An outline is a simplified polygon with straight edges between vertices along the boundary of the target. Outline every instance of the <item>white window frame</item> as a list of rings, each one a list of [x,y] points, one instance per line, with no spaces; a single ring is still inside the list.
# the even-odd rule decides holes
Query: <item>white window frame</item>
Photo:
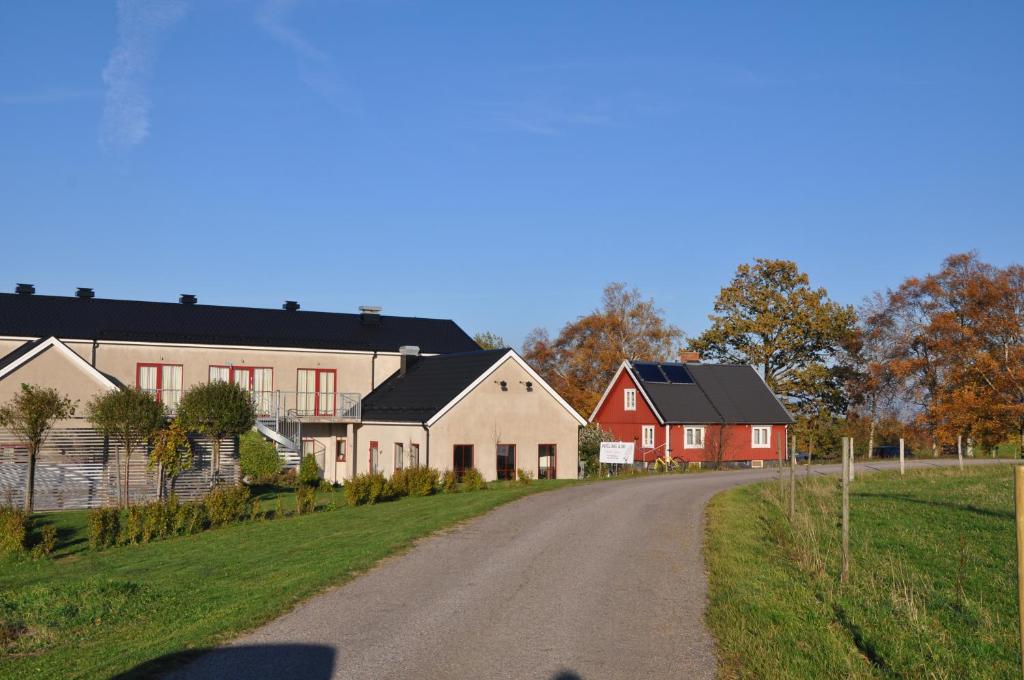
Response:
[[[420,458],[419,454],[420,450],[420,445],[417,443],[410,443],[409,462],[409,467],[420,467]]]
[[[751,444],[752,448],[771,448],[771,434],[772,426],[757,425],[759,426],[752,426],[751,433],[752,431]],[[762,443],[758,443],[758,433],[760,432],[764,434],[763,441]]]
[[[396,442],[394,445],[394,467],[396,471],[404,468],[404,443],[400,443]]]
[[[624,410],[629,411],[637,411],[637,390],[634,388],[626,388],[624,391]]]
[[[655,426],[651,425],[642,425],[641,441],[642,440],[641,446],[644,448],[655,448]]]
[[[703,449],[705,444],[705,430],[704,426],[686,426],[684,429],[684,449]],[[691,437],[692,434],[699,435],[695,437]],[[692,439],[694,443],[690,443]]]

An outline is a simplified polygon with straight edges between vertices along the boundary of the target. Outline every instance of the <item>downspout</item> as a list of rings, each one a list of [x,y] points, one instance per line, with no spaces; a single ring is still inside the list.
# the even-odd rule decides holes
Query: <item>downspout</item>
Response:
[[[430,467],[430,431],[428,426],[424,422],[422,425],[426,435],[426,462],[425,467]]]
[[[375,350],[373,353],[371,360],[371,392],[375,387],[375,365],[378,352]]]
[[[95,338],[92,342],[91,361],[91,365],[94,369],[96,366],[97,354],[98,342]]]
[[[357,469],[358,461],[358,431],[361,425],[358,423],[353,423],[350,451],[347,453],[351,456],[352,464],[352,478],[354,479],[358,473]]]

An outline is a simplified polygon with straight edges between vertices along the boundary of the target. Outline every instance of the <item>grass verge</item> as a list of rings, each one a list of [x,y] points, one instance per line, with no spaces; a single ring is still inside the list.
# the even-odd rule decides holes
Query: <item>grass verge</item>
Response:
[[[722,678],[985,678],[1020,677],[1016,592],[1012,467],[984,467],[907,472],[905,479],[892,472],[859,476],[851,489],[851,575],[849,584],[840,587],[840,482],[834,478],[801,479],[797,492],[797,518],[791,525],[781,504],[775,482],[741,487],[717,495],[708,506],[706,557],[710,588],[707,621],[718,643]]]
[[[489,491],[402,499],[373,506],[351,507],[268,521],[251,521],[190,536],[93,552],[83,546],[85,512],[54,513],[46,517],[59,527],[62,539],[56,560],[11,559],[0,561],[0,677],[37,678],[94,678],[126,673],[153,659],[213,645],[266,622],[319,591],[350,579],[385,557],[407,548],[417,539],[531,493],[566,486],[574,481],[544,481],[527,485],[493,485]]]

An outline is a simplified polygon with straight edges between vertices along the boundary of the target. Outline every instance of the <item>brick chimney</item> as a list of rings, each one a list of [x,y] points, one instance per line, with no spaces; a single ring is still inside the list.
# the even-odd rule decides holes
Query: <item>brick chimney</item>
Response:
[[[689,350],[680,350],[679,355],[680,362],[685,363],[700,363],[701,359],[700,354],[697,352]]]

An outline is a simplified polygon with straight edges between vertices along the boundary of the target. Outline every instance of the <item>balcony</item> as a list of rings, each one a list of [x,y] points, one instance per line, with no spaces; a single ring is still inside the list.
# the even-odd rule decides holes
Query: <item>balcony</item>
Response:
[[[329,392],[311,392],[265,391],[252,393],[257,416],[261,420],[283,419],[287,418],[309,423],[318,422],[328,423],[335,422],[359,422],[361,418],[361,395],[357,393]],[[158,390],[148,389],[143,391],[148,392],[165,405],[170,415],[174,415],[182,395],[182,390],[162,389]]]

